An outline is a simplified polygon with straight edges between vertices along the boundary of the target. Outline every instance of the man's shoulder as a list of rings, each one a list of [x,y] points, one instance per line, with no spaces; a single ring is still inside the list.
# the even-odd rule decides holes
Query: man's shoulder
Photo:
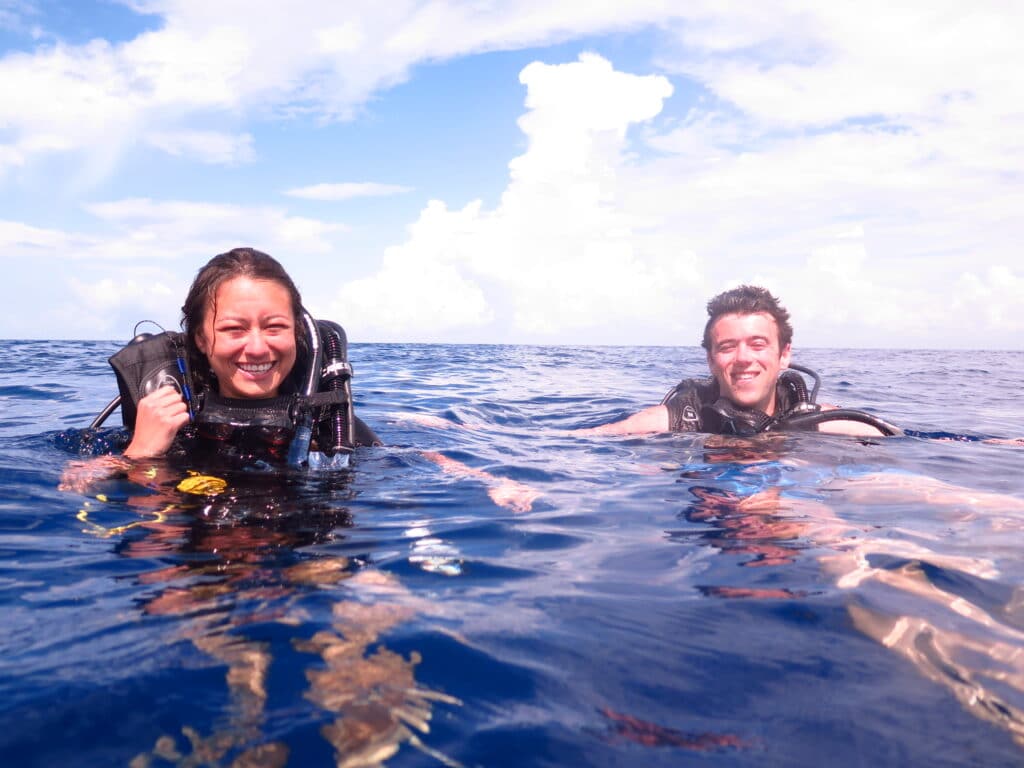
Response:
[[[682,380],[666,394],[661,403],[668,410],[670,431],[682,432],[703,431],[701,415],[702,406],[717,400],[719,396],[718,384],[713,377],[699,378],[695,377]]]
[[[718,399],[718,385],[715,379],[710,377],[695,377],[683,379],[666,394],[662,401],[662,405],[667,405],[670,400],[681,398],[698,398],[704,401],[713,395],[713,399]]]

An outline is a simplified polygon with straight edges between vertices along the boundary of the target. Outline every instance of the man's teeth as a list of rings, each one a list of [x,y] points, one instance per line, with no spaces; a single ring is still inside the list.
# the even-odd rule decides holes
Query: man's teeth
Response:
[[[274,363],[262,363],[260,364],[239,364],[239,368],[245,372],[257,374],[268,372]]]

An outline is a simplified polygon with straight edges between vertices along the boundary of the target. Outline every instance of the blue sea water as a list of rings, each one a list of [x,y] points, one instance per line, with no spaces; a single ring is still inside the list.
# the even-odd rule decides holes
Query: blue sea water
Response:
[[[565,430],[602,423],[657,401],[680,377],[705,371],[698,348],[352,345],[358,413],[385,439],[386,447],[359,450],[349,470],[323,475],[233,471],[220,495],[195,495],[175,489],[188,468],[155,462],[156,478],[147,485],[114,476],[80,492],[57,488],[79,445],[75,438],[117,390],[105,359],[118,348],[111,342],[0,341],[0,764],[15,766],[315,766],[424,765],[1006,766],[1024,764],[1024,447],[918,436],[868,440],[810,434],[744,440],[692,435],[578,438]],[[919,432],[971,436],[1024,437],[1020,392],[1024,353],[806,350],[794,359],[823,374],[821,401],[868,409]],[[527,511],[497,505],[503,482],[538,494]],[[431,451],[491,475],[443,471]]]

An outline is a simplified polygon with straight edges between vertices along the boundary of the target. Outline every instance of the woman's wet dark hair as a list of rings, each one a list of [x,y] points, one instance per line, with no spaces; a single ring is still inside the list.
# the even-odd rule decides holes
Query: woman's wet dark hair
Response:
[[[295,391],[302,376],[302,370],[308,357],[308,343],[302,319],[302,302],[300,293],[291,278],[279,262],[269,255],[252,248],[242,247],[217,255],[198,271],[182,307],[181,327],[183,331],[194,384],[198,392],[217,387],[207,359],[196,344],[195,335],[202,329],[208,307],[215,307],[217,290],[226,281],[239,277],[276,283],[286,289],[291,299],[297,350],[296,363],[281,388],[286,392]]]
[[[705,327],[702,346],[709,351],[711,347],[711,328],[719,317],[728,314],[748,315],[762,313],[768,314],[775,320],[778,330],[780,351],[791,343],[793,334],[789,313],[767,289],[758,286],[743,285],[717,295],[710,300],[707,305],[708,320]]]

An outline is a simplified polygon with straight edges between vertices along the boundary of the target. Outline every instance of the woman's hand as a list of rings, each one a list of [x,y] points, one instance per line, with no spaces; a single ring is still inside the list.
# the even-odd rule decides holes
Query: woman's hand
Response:
[[[69,462],[63,473],[58,487],[59,491],[68,491],[83,494],[87,493],[94,483],[119,475],[127,475],[132,463],[125,461],[121,456],[98,456],[85,460]]]
[[[170,447],[177,433],[189,420],[188,408],[180,393],[173,386],[163,386],[138,401],[135,429],[132,440],[123,455],[130,458],[154,457],[164,455]]]

